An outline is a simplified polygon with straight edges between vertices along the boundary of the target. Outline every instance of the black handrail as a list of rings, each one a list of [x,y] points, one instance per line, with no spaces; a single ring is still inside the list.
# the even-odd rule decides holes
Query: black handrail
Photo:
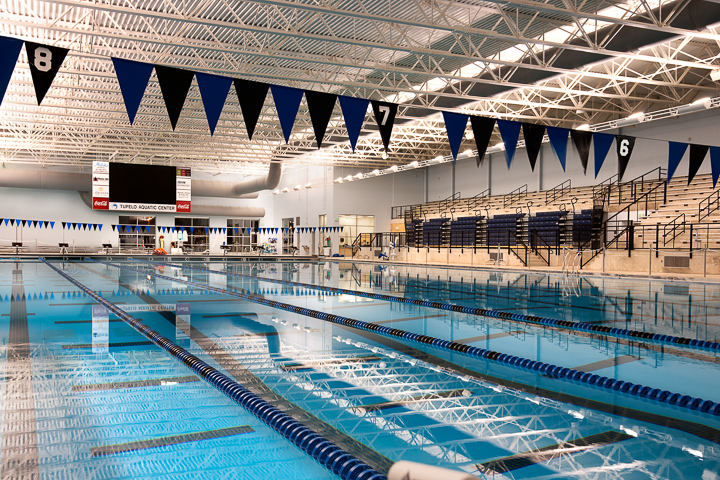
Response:
[[[675,243],[675,239],[680,235],[685,232],[686,218],[684,213],[682,213],[674,218],[668,223],[663,225],[663,246],[667,246],[668,243],[672,242],[672,248],[674,248]],[[683,219],[679,222],[677,221]],[[669,238],[667,237],[673,235]]]
[[[634,235],[634,224],[630,224],[626,226],[609,241],[604,244],[605,248],[606,249],[614,243],[619,241],[620,237],[624,234],[627,234],[626,248],[628,251],[628,256],[630,256],[630,252],[634,247],[633,243]],[[593,254],[584,262],[581,255],[580,268],[586,265],[600,253],[600,249],[594,252],[590,252]]]
[[[517,236],[513,230],[508,229],[508,253],[512,252],[523,264],[523,265],[527,267],[528,253],[529,248],[521,238]],[[511,239],[515,238],[516,247],[519,247],[521,243],[524,248],[524,258],[519,255],[520,248],[517,248],[517,251],[512,248]]]
[[[552,248],[538,233],[536,229],[531,229],[531,248],[534,253],[539,256],[541,260],[549,266],[550,266],[550,256],[552,252]],[[547,259],[543,256],[540,249],[537,247],[544,246],[547,250]],[[545,244],[540,246],[539,243]]]
[[[527,196],[527,189],[528,185],[526,184],[522,186],[503,196],[503,208],[506,208],[517,200],[526,196]]]
[[[699,210],[698,221],[701,221],[720,208],[720,190],[716,190],[699,202]],[[706,207],[702,205],[707,204]]]
[[[467,211],[474,211],[478,205],[482,203],[489,198],[490,190],[489,188],[476,195],[467,199],[466,207]]]
[[[550,190],[546,192],[546,199],[545,203],[549,204],[559,198],[561,198],[570,192],[571,186],[571,180],[569,179],[554,187]]]

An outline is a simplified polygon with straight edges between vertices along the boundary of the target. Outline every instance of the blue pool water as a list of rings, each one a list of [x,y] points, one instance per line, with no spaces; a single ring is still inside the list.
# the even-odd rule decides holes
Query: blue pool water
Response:
[[[190,262],[170,267],[131,260],[107,262],[49,262],[170,340],[306,424],[383,474],[397,460],[409,460],[465,471],[481,478],[720,479],[720,417],[508,366],[313,318],[307,311],[321,311],[700,398],[720,403],[720,362],[717,351],[573,331],[346,294],[331,294],[316,287],[334,287],[540,316],[713,341],[720,338],[720,289],[712,284],[600,277],[574,277],[489,271],[325,262]],[[2,416],[1,478],[17,478],[34,469],[42,478],[338,478],[310,457],[195,374],[45,264],[31,260],[0,263],[0,312]],[[297,314],[220,292],[244,292],[306,309]],[[306,286],[281,285],[267,280],[298,281]],[[187,282],[221,289],[211,292]]]

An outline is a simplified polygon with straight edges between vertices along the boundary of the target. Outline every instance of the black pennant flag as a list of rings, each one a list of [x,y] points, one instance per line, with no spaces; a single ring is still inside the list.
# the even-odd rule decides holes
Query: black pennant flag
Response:
[[[472,129],[478,153],[477,161],[477,166],[479,167],[483,160],[490,141],[496,121],[496,119],[477,116],[471,116],[470,119]]]
[[[33,227],[37,227],[38,221],[34,220],[32,221],[33,223]]]
[[[622,181],[623,176],[625,172],[634,148],[635,142],[635,137],[620,135],[615,136],[619,166],[619,175],[618,182]]]
[[[592,139],[592,132],[577,130],[571,130],[570,134],[573,142],[579,154],[584,174],[586,174],[591,141]]]
[[[690,144],[689,164],[688,183],[689,186],[698,171],[704,160],[708,152],[709,148],[708,146]]]
[[[194,76],[195,72],[166,66],[156,65],[155,69],[162,94],[169,116],[173,130],[175,130],[178,121],[190,87]]]
[[[388,151],[390,139],[398,106],[397,104],[375,101],[371,101],[371,102],[376,122],[379,128],[385,151]]]
[[[331,116],[337,99],[337,95],[327,93],[305,90],[305,96],[308,107],[310,117],[315,135],[318,149],[320,149]]]
[[[532,171],[534,171],[538,155],[539,154],[546,128],[545,125],[523,123],[522,127],[527,154],[529,159]]]
[[[234,79],[234,84],[248,134],[250,140],[251,140],[269,89],[269,84],[246,80],[238,79]]]
[[[38,103],[39,106],[50,87],[69,50],[64,48],[54,46],[44,45],[26,41],[25,44],[31,73]]]

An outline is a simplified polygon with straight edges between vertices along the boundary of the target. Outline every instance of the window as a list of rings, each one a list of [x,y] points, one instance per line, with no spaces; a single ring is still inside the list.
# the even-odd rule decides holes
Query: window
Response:
[[[252,246],[257,245],[257,231],[259,224],[259,220],[233,219],[227,219],[227,245],[231,246],[231,252],[249,252],[252,250]],[[252,229],[249,234],[247,230],[248,228]]]
[[[209,233],[204,229],[209,227],[209,218],[181,217],[175,217],[175,228],[185,228],[187,233],[187,241],[181,243],[180,245],[191,252],[205,252],[209,247]]]
[[[156,232],[155,221],[155,217],[143,216],[119,216],[119,245],[120,249],[143,248],[155,248],[155,238]]]
[[[294,243],[294,218],[283,218],[282,221],[282,253],[287,254],[292,253],[290,248]]]
[[[362,242],[369,242],[374,231],[374,216],[360,215],[339,215],[339,224],[342,228],[339,239],[341,245],[352,245],[360,234],[370,234],[365,238],[361,238]]]

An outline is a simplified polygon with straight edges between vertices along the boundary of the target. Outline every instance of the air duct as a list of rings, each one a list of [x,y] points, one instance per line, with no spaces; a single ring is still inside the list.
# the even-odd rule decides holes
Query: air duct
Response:
[[[191,214],[196,215],[221,216],[228,217],[251,218],[258,218],[266,216],[264,207],[246,207],[223,205],[215,205],[192,203],[192,209]],[[90,208],[92,208],[92,195],[88,192],[78,192],[83,202]],[[114,212],[120,212],[123,210],[114,210]]]
[[[58,190],[72,190],[82,192],[90,192],[92,184],[91,174],[41,171],[8,168],[0,171],[0,187]],[[282,169],[281,162],[271,162],[267,176],[240,182],[226,182],[192,179],[192,190],[193,196],[244,199],[257,198],[260,190],[276,188],[280,180]]]

